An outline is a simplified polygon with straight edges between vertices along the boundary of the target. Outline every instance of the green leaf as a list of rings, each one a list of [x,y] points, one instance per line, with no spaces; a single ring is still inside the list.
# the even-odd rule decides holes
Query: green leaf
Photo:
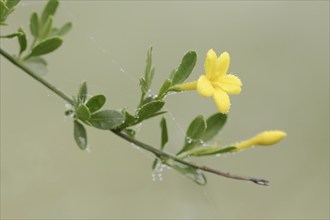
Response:
[[[14,8],[20,1],[21,0],[7,0],[6,3],[7,6],[9,10]]]
[[[136,120],[136,118],[131,114],[125,110],[123,112],[124,117],[124,121],[126,121],[119,127],[121,128],[125,128],[134,124]]]
[[[161,131],[161,149],[162,151],[165,145],[168,141],[168,136],[167,125],[166,120],[163,116],[160,123]]]
[[[164,82],[160,89],[157,97],[160,99],[162,99],[167,93],[172,84],[172,81],[168,79],[169,80],[164,81]]]
[[[47,72],[47,63],[43,58],[39,57],[32,57],[32,58],[25,60],[24,63],[27,67],[39,75],[45,75]]]
[[[97,128],[107,130],[116,128],[121,125],[124,121],[124,118],[120,112],[113,110],[105,110],[103,111],[102,111],[92,114],[90,121],[93,126]]]
[[[82,104],[81,104],[77,107],[76,112],[76,114],[78,118],[79,119],[85,122],[88,122],[91,118],[91,113],[89,109],[88,109],[86,105]]]
[[[77,97],[77,102],[80,103],[85,103],[87,96],[87,85],[86,81],[83,81],[81,85],[80,86],[79,91]]]
[[[159,111],[151,115],[144,119],[149,119],[163,114],[167,113],[167,111]]]
[[[173,85],[184,82],[189,76],[191,73],[196,63],[197,57],[197,56],[196,52],[192,51],[190,51],[184,56],[179,67],[173,76],[172,81],[172,85]]]
[[[18,33],[13,33],[8,35],[0,36],[0,38],[11,38],[18,37],[23,34],[20,32],[16,32]]]
[[[42,40],[48,37],[50,34],[52,30],[53,22],[53,17],[51,16],[49,16],[46,22],[43,26],[41,30],[40,31],[39,36],[40,40]]]
[[[22,28],[21,26],[18,30],[19,33],[20,31],[21,35],[18,36],[19,46],[20,44],[20,50],[19,54],[20,54],[26,50],[27,46],[27,40],[26,35],[23,29]]]
[[[76,120],[74,120],[74,138],[76,142],[80,149],[85,150],[87,147],[87,136],[86,131],[83,125]]]
[[[154,70],[155,70],[153,66],[152,65],[152,48],[151,46],[148,50],[146,64],[145,72],[144,77],[140,79],[140,86],[142,94],[141,97],[141,102],[144,98],[145,94],[149,91],[152,81],[154,74]]]
[[[73,26],[71,22],[69,22],[65,24],[56,32],[56,35],[62,36],[69,32],[72,28],[72,26]]]
[[[15,7],[20,1],[21,0],[7,0],[9,1],[0,0],[0,21],[1,25],[6,25],[5,21],[8,15],[14,11]]]
[[[50,36],[60,36],[56,33],[58,33],[59,29],[55,27],[53,27],[51,31]]]
[[[140,121],[140,122],[152,116],[157,112],[164,106],[165,102],[161,100],[157,100],[148,103],[144,105],[139,109],[137,113],[138,121]]]
[[[142,106],[146,104],[155,100],[156,100],[157,97],[153,96],[149,96],[145,98],[144,98],[142,102],[141,101],[140,106]]]
[[[173,80],[175,73],[176,75],[176,69],[175,69],[173,70],[172,70],[169,78],[172,82],[172,78]]]
[[[86,105],[89,109],[91,113],[93,113],[102,108],[105,103],[106,99],[107,98],[103,95],[98,95],[94,96],[87,101]]]
[[[49,0],[44,9],[41,16],[40,21],[40,26],[42,29],[44,25],[47,21],[49,17],[54,15],[56,11],[59,4],[59,1],[57,0]]]
[[[177,153],[177,155],[181,154],[183,152],[193,149],[193,148],[201,143],[200,141],[202,141],[200,139],[204,133],[206,129],[206,123],[202,115],[199,115],[191,122],[187,130],[183,148]]]
[[[188,178],[192,180],[199,185],[206,185],[207,181],[205,176],[204,175],[201,171],[194,168],[185,164],[180,163],[173,161],[165,163],[182,174]]]
[[[198,139],[204,134],[206,127],[206,123],[203,116],[201,115],[199,115],[191,122],[187,130],[186,135],[189,138],[194,139]]]
[[[192,156],[205,156],[219,154],[227,153],[235,151],[237,148],[234,146],[230,146],[223,148],[221,148],[217,146],[210,146],[208,147],[204,147],[196,148],[190,151],[185,152],[187,155]]]
[[[157,157],[153,162],[152,166],[152,170],[154,170],[156,167],[159,161],[159,160]]]
[[[226,122],[227,118],[227,114],[217,113],[208,118],[206,122],[207,126],[206,130],[201,139],[205,142],[206,142],[210,140],[216,135],[217,135],[222,128]]]
[[[0,0],[0,19],[1,23],[4,23],[5,20],[8,12],[9,10],[9,9],[6,4],[4,0]]]
[[[30,21],[30,30],[32,35],[36,38],[38,38],[39,34],[39,24],[38,15],[35,11],[31,16]]]
[[[38,56],[46,54],[51,52],[55,50],[59,47],[60,47],[63,41],[61,38],[57,37],[51,37],[53,38],[49,38],[41,42],[33,48],[31,52],[25,59],[27,59],[34,56]]]

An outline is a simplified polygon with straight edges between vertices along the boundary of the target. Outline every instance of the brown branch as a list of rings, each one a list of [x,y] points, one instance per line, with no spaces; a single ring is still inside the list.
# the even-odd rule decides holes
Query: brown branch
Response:
[[[243,176],[231,174],[230,173],[199,165],[183,160],[173,155],[155,148],[151,146],[137,140],[117,130],[112,130],[112,132],[124,139],[146,150],[151,152],[157,157],[161,159],[165,157],[165,158],[169,158],[177,162],[181,163],[199,170],[202,170],[211,173],[219,175],[225,177],[233,179],[248,181],[255,183],[255,184],[267,186],[269,185],[269,181],[268,181],[264,179]]]

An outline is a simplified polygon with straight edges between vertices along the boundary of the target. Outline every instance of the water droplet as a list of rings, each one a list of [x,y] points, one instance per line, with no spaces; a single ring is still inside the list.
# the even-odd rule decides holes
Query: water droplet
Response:
[[[132,149],[140,149],[140,147],[132,143],[131,142],[131,146],[134,148]]]
[[[189,137],[186,137],[186,140],[188,144],[192,143],[193,139]]]
[[[82,137],[78,137],[80,143],[81,142],[84,146],[86,143],[86,141],[85,143],[86,139]]]

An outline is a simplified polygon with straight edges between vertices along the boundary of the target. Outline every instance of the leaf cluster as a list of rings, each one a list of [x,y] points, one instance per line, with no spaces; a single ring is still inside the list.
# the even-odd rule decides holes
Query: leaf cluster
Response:
[[[73,110],[68,110],[65,114],[73,114],[74,120],[74,137],[77,144],[82,150],[86,149],[88,144],[87,139],[87,133],[82,123],[86,125],[94,127],[98,129],[107,130],[114,129],[118,127],[124,122],[124,118],[121,112],[114,110],[100,110],[104,105],[106,101],[106,97],[103,95],[96,95],[89,98],[88,96],[87,83],[83,82],[80,87],[77,96],[72,98],[74,101],[73,106]]]
[[[15,7],[20,1],[21,0],[0,0],[0,25],[8,25],[5,22],[5,21],[10,14],[14,11]]]
[[[17,58],[29,68],[40,75],[47,74],[47,62],[42,56],[50,53],[56,50],[62,45],[63,41],[62,37],[71,30],[72,26],[72,22],[68,22],[60,28],[53,27],[53,22],[55,14],[59,5],[59,0],[49,0],[40,15],[35,12],[31,15],[30,20],[30,25],[29,27],[31,35],[33,39],[30,44],[30,48],[28,50],[28,38],[25,32],[21,26],[16,33],[8,34],[10,35],[1,36],[1,38],[12,38],[17,37],[19,44],[19,52]],[[0,0],[1,10],[1,24],[5,24],[4,22],[8,15],[13,11],[15,6],[21,1],[19,0]],[[22,56],[25,51],[26,55]]]

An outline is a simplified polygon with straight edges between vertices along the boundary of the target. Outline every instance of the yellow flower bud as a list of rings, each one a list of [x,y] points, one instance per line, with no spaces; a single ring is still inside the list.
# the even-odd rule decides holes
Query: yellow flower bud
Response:
[[[276,130],[272,130],[274,131],[265,131],[259,134],[252,138],[241,142],[235,145],[238,150],[249,148],[253,146],[258,146],[256,145],[262,146],[266,146],[275,144],[281,140],[285,137],[286,137],[286,133],[282,131]]]
[[[173,91],[182,91],[195,90],[197,85],[197,84],[196,80],[195,82],[190,82],[176,85],[170,89]]]

